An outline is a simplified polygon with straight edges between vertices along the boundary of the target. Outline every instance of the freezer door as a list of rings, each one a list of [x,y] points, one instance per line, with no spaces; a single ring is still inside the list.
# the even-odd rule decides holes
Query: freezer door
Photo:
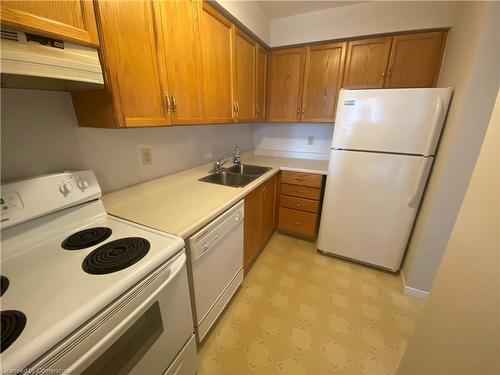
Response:
[[[333,139],[333,148],[342,149],[388,152],[423,155],[434,155],[452,93],[452,88],[425,88],[421,89],[350,90],[341,90],[339,99]]]
[[[330,160],[318,241],[318,250],[335,254],[395,271],[399,269],[401,262],[432,162],[432,157],[427,157],[348,151],[333,151]]]

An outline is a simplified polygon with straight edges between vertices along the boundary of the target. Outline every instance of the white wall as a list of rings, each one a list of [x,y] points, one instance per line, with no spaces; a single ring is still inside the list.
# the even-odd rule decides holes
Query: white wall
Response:
[[[459,2],[435,1],[375,1],[361,3],[277,19],[271,20],[271,47],[294,44],[375,34],[400,31],[452,26],[456,10],[462,6]]]
[[[330,152],[333,131],[333,124],[254,124],[254,139],[255,153],[260,154],[325,160],[329,160]],[[308,141],[309,136],[313,136],[313,144],[309,146]]]
[[[439,86],[450,86],[454,88],[454,95],[434,167],[407,252],[403,267],[406,283],[410,287],[424,291],[429,291],[446,246],[464,195],[486,131],[500,81],[500,34],[498,30],[498,20],[500,20],[500,3],[472,2],[461,6],[456,22],[449,34],[446,51],[439,82]]]
[[[253,135],[251,125],[232,125],[134,129],[95,129],[78,127],[69,93],[43,91],[2,89],[1,107],[1,167],[2,181],[70,169],[93,169],[104,191],[110,191],[204,163],[215,159],[223,153],[230,154],[237,143],[243,151],[253,149]],[[147,166],[142,165],[140,154],[140,147],[151,147],[153,163]]]
[[[481,151],[443,259],[438,271],[431,295],[420,318],[398,371],[398,375],[443,374],[476,374],[481,375],[500,374],[500,309],[500,285],[499,281],[500,267],[499,258],[500,238],[500,91],[499,91],[495,108]]]
[[[214,0],[218,3],[263,41],[270,46],[271,39],[270,26],[271,26],[269,17],[267,16],[256,2],[249,0],[242,1],[226,0]]]

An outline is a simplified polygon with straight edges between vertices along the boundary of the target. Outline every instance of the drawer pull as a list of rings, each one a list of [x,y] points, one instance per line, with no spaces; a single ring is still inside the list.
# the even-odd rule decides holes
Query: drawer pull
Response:
[[[305,181],[305,179],[303,178],[297,178],[299,177],[295,178],[296,181],[301,182]]]
[[[294,221],[296,222],[293,222],[294,225],[300,225],[300,222]]]
[[[305,192],[301,190],[297,190],[296,193],[301,194],[303,194]]]
[[[296,207],[302,207],[302,205],[298,203],[297,202]]]

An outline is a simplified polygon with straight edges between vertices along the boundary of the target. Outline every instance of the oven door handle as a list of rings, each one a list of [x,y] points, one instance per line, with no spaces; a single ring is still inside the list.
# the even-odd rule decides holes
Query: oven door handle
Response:
[[[155,301],[158,295],[169,283],[173,281],[183,268],[186,262],[186,255],[184,252],[168,265],[168,269],[162,271],[168,273],[167,278],[159,287],[130,314],[115,327],[96,345],[95,345],[68,368],[69,373],[79,373],[83,371],[95,361],[101,355],[129,329]],[[107,312],[105,317],[109,319],[124,307],[121,301],[118,301],[108,308],[109,316]],[[127,294],[135,296],[134,289]],[[142,289],[140,284],[136,287]],[[129,300],[125,295],[125,300]]]

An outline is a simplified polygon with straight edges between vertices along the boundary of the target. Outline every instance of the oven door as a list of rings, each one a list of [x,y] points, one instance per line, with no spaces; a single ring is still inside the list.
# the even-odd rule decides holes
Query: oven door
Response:
[[[32,368],[37,370],[64,369],[73,374],[93,375],[98,374],[162,374],[166,371],[193,334],[193,327],[186,268],[186,257],[183,251],[177,257],[158,269],[112,304]]]

